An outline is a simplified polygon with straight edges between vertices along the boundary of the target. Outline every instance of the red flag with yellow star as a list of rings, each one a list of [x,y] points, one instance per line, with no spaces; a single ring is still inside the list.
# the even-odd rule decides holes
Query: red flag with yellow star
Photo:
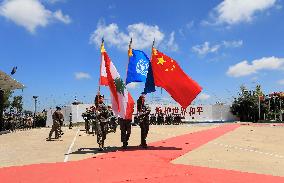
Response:
[[[180,67],[176,61],[154,48],[153,47],[152,53],[152,57],[151,62],[154,80],[155,85],[163,88],[171,95],[174,100],[180,104],[183,108],[187,108],[196,97],[200,93],[202,89],[198,84],[198,83],[191,79]]]

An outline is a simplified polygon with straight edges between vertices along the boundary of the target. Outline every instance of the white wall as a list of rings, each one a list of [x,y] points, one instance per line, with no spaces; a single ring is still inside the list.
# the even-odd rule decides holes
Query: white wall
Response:
[[[213,105],[190,105],[187,109],[182,111],[182,109],[179,105],[169,104],[152,104],[150,105],[151,109],[151,113],[155,114],[157,109],[162,110],[163,114],[167,113],[170,114],[175,113],[180,114],[185,117],[184,121],[206,122],[221,121],[233,121],[238,120],[236,116],[233,115],[230,111],[230,106],[228,105],[217,104]],[[62,112],[64,116],[64,124],[67,125],[69,124],[69,117],[70,111],[72,114],[72,121],[73,123],[80,122],[84,122],[84,121],[82,117],[82,113],[86,111],[86,109],[94,105],[92,104],[80,104],[78,105],[70,105],[63,108],[62,107]],[[47,121],[46,126],[51,126],[52,124],[52,114],[55,110],[56,109],[52,109],[47,111]],[[134,114],[136,113],[136,105],[135,107]]]
[[[202,122],[206,121],[210,122],[215,121],[233,121],[237,120],[237,117],[233,115],[230,111],[230,106],[228,105],[214,104],[216,105],[190,105],[188,108],[184,109],[178,105],[170,104],[152,104],[150,105],[151,109],[151,113],[156,113],[157,108],[158,109],[162,110],[163,113],[173,114],[173,112],[185,117],[184,121],[195,121]],[[174,110],[177,109],[179,110]]]
[[[65,125],[69,125],[69,114],[72,113],[72,121],[73,123],[80,122],[84,122],[84,119],[82,117],[82,113],[86,111],[86,109],[94,105],[92,104],[81,104],[77,105],[69,105],[65,107],[62,108],[61,112],[62,112],[64,117],[64,121],[63,124]],[[53,112],[57,109],[51,109],[47,111],[47,119],[46,126],[47,126],[51,127],[53,122],[52,120],[52,116]]]

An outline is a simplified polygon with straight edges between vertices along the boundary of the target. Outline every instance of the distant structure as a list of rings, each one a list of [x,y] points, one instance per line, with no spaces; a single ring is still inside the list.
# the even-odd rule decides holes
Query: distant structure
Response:
[[[190,122],[227,122],[240,120],[232,114],[230,108],[232,106],[221,103],[210,105],[190,105],[185,109],[183,108],[175,102],[174,102],[169,99],[163,99],[157,97],[150,101],[149,105],[151,109],[151,114],[155,114],[162,113],[165,115],[179,115],[183,117],[183,121]],[[69,124],[68,117],[72,112],[72,119],[74,123],[79,122],[84,122],[82,117],[82,113],[86,111],[86,108],[89,108],[95,104],[81,104],[72,102],[74,103],[61,108],[64,116],[64,124],[67,125]],[[50,109],[47,113],[47,126],[52,126],[52,114],[56,109]],[[134,107],[134,116],[136,113],[136,107]]]

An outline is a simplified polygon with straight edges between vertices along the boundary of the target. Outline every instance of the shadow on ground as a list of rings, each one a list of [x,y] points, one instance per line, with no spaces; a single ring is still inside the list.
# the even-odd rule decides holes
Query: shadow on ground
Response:
[[[69,154],[89,154],[106,153],[120,151],[131,151],[148,150],[182,150],[182,148],[173,147],[169,147],[159,146],[158,147],[154,146],[149,146],[146,148],[144,148],[136,146],[128,146],[127,149],[123,149],[122,147],[105,147],[105,150],[103,151],[99,151],[99,148],[79,148],[78,150],[71,153]],[[66,155],[68,155],[67,153]]]

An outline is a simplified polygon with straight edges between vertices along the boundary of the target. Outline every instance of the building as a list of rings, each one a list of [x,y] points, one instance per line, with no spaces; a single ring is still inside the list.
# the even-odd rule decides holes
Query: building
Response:
[[[176,115],[180,115],[184,117],[183,121],[192,122],[214,122],[235,121],[239,119],[231,113],[229,105],[225,105],[221,103],[212,105],[191,105],[185,109],[181,107],[177,104],[165,103],[154,103],[149,105],[151,109],[151,114],[156,114],[161,112],[165,115],[171,114]],[[78,104],[76,105],[69,105],[62,108],[62,112],[64,116],[64,124],[67,125],[69,124],[69,118],[70,112],[72,115],[72,123],[80,122],[84,122],[84,119],[82,117],[82,113],[86,111],[86,109],[94,105],[95,104]],[[51,109],[47,111],[47,121],[46,126],[52,126],[52,115],[55,109]],[[134,114],[136,114],[136,108],[135,106]]]

